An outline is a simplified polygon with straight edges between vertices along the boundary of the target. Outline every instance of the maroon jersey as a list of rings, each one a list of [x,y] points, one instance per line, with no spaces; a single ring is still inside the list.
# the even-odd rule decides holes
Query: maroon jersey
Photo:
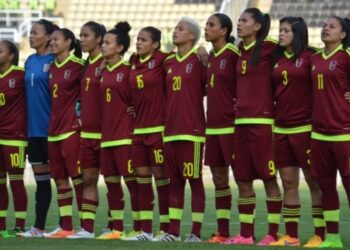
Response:
[[[24,84],[24,69],[16,66],[12,65],[7,71],[0,75],[0,140],[26,140],[26,104]]]
[[[131,67],[129,82],[131,87],[133,104],[134,104],[136,113],[134,128],[134,134],[142,134],[160,132],[164,131],[165,99],[165,74],[163,68],[163,63],[165,59],[169,54],[163,53],[159,51],[155,51],[152,55],[143,60],[138,56],[132,57],[131,62],[132,66]]]
[[[276,101],[275,110],[275,124],[277,127],[288,128],[306,125],[311,125],[312,99],[311,65],[310,61],[312,53],[311,51],[306,50],[301,53],[297,59],[292,59],[293,55],[286,52],[284,54],[274,66],[273,73],[273,77],[275,88],[275,103]]]
[[[56,61],[50,66],[50,71],[49,89],[50,87],[52,105],[49,126],[49,137],[54,137],[70,132],[77,131],[79,130],[79,125],[75,110],[75,106],[80,96],[80,83],[82,71],[84,63],[83,60],[71,55],[60,63]],[[53,138],[49,139],[52,140],[56,140]]]
[[[312,71],[313,95],[313,113],[312,117],[313,121],[313,131],[327,135],[343,135],[345,134],[350,135],[350,102],[344,98],[344,94],[350,91],[350,58],[349,51],[344,51],[341,44],[335,51],[328,55],[323,52],[317,53],[311,57]]]
[[[164,63],[164,66],[167,74],[166,79],[166,110],[165,133],[164,141],[185,140],[204,142],[205,126],[205,120],[203,104],[203,97],[205,93],[206,73],[206,69],[197,57],[196,49],[193,49],[181,58],[177,55],[172,55],[168,57]]]
[[[272,39],[265,39],[261,46],[259,64],[255,67],[251,61],[251,56],[255,46],[255,42],[245,47],[241,41],[239,47],[241,55],[238,60],[236,68],[237,82],[237,87],[236,94],[237,98],[236,105],[236,124],[272,124],[274,115],[273,94],[272,71],[272,57],[277,45]]]
[[[220,134],[225,133],[225,128],[231,128],[231,133],[233,133],[234,119],[235,115],[236,81],[235,69],[239,54],[239,52],[236,46],[229,43],[217,53],[212,52],[209,57],[209,63],[207,71],[207,127],[206,134]]]
[[[101,125],[102,115],[100,87],[100,77],[101,73],[100,66],[103,59],[101,54],[99,54],[94,58],[88,58],[81,81],[81,109],[82,131],[81,137],[93,139],[97,139],[101,137]]]
[[[130,65],[126,62],[120,61],[114,65],[110,66],[109,65],[102,71],[101,82],[102,117],[102,140],[101,147],[106,147],[131,144],[131,137],[133,125],[133,119],[126,109],[132,105],[131,97],[131,93],[129,85],[129,81]]]

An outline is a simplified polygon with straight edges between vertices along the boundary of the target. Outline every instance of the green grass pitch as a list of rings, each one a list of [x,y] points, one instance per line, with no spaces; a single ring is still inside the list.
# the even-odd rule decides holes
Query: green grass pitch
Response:
[[[16,238],[14,239],[0,239],[0,249],[10,250],[15,249],[27,250],[32,249],[86,250],[105,249],[118,249],[143,250],[150,249],[154,250],[173,249],[240,249],[244,250],[253,249],[295,249],[295,247],[283,247],[285,248],[273,247],[241,246],[228,246],[215,244],[201,243],[163,243],[141,242],[110,241],[88,240],[68,240],[36,239],[28,239]],[[214,205],[214,190],[210,180],[207,180],[206,191],[206,211],[202,231],[202,239],[208,239],[216,230],[216,225]],[[313,233],[309,193],[306,187],[301,186],[302,216],[300,220],[299,232],[301,240],[304,244]],[[258,241],[266,234],[267,227],[266,218],[265,193],[259,184],[257,185],[257,200],[256,219],[255,236]],[[340,226],[344,249],[350,249],[350,225],[349,208],[346,196],[342,188],[340,188],[341,219]],[[98,209],[95,229],[98,236],[101,232],[102,228],[105,226],[107,218],[106,213],[107,207],[105,195],[106,191],[104,187],[100,187],[100,205]],[[185,209],[181,227],[182,236],[189,233],[191,226],[190,201],[189,200],[190,194],[187,189]],[[237,234],[239,229],[237,209],[237,188],[232,184],[233,188],[233,206],[231,220],[231,235]],[[47,221],[47,229],[51,230],[57,225],[58,217],[58,211],[55,199],[55,190]],[[30,227],[34,220],[34,196],[35,188],[32,186],[28,186],[29,204],[27,218],[27,227]],[[126,207],[125,212],[125,228],[128,232],[131,227],[131,216],[129,202],[127,192],[125,192]],[[8,228],[12,228],[14,221],[12,206],[10,207],[8,222]],[[75,213],[74,224],[76,228],[79,224],[76,211]],[[284,233],[284,227],[281,223],[280,232]],[[154,230],[156,230],[157,221],[154,221]]]

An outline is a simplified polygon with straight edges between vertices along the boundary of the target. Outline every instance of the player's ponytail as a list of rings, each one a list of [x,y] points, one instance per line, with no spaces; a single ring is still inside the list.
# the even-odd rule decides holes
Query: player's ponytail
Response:
[[[9,50],[9,54],[13,54],[13,58],[11,62],[12,65],[18,66],[19,60],[19,51],[17,47],[13,42],[6,40],[2,40],[1,43],[4,43],[8,50]]]
[[[107,33],[110,33],[116,35],[116,40],[117,44],[124,46],[120,54],[122,55],[126,54],[125,53],[128,49],[130,45],[130,39],[129,32],[131,29],[131,27],[129,23],[127,22],[118,22],[114,27],[114,29],[108,31]]]
[[[233,27],[233,25],[231,19],[226,14],[220,13],[214,13],[216,14],[212,14],[219,20],[221,27],[222,28],[226,28],[225,41],[228,43],[234,43],[235,41],[235,37],[231,35]]]
[[[65,40],[71,40],[69,50],[70,51],[74,50],[74,55],[79,58],[82,58],[82,51],[80,45],[79,40],[77,40],[73,32],[70,30],[66,28],[62,28],[58,30],[64,35]]]
[[[261,26],[260,30],[257,32],[255,49],[254,47],[251,58],[252,64],[257,67],[260,61],[261,48],[263,43],[265,39],[268,35],[270,28],[270,22],[271,24],[270,16],[266,13],[262,13],[259,9],[255,8],[249,8],[244,11],[245,12],[251,14],[252,18],[256,21],[255,22],[260,24]]]

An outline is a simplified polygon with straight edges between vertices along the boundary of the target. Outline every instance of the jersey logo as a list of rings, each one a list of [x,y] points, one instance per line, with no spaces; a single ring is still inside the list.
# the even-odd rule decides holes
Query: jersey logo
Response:
[[[168,74],[172,73],[172,69],[170,67],[167,72],[167,74]]]
[[[102,83],[104,79],[103,76],[102,78],[101,76],[100,83]]]
[[[274,66],[274,68],[278,68],[278,64],[277,62]]]
[[[210,68],[211,66],[210,62],[207,67]]]
[[[50,64],[44,64],[43,67],[43,72],[48,72],[50,67]]]
[[[50,79],[52,79],[52,73],[50,73],[49,78]]]
[[[227,63],[227,60],[226,59],[222,59],[220,62],[220,69],[223,70],[224,70]]]
[[[16,83],[16,80],[14,79],[9,79],[8,84],[10,88],[14,88]]]
[[[117,74],[116,79],[117,82],[121,82],[123,80],[124,74],[121,72]]]
[[[312,66],[311,70],[314,71],[316,67],[317,66],[313,65]]]
[[[134,64],[131,66],[131,70],[135,70],[136,68],[135,64]]]
[[[96,67],[95,70],[95,76],[97,77],[101,75],[101,68],[100,67]]]
[[[155,60],[153,60],[155,59],[151,60],[148,64],[149,69],[153,69],[155,66]]]
[[[300,68],[302,65],[304,60],[302,58],[298,58],[295,62],[295,66],[296,68]]]
[[[186,67],[186,73],[188,73],[188,74],[192,72],[193,64],[189,63],[191,64],[187,64]]]
[[[337,61],[336,60],[332,60],[329,64],[329,70],[334,71],[336,67],[337,63]]]
[[[64,75],[64,79],[69,79],[71,74],[71,70],[65,70]]]

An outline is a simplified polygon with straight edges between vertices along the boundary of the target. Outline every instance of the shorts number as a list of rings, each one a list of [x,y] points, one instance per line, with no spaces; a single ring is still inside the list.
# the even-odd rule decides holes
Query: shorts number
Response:
[[[106,102],[111,102],[111,92],[110,94],[111,90],[110,88],[107,88],[105,92],[106,94]]]
[[[5,106],[6,102],[5,93],[2,93],[1,91],[0,96],[0,107],[3,106]]]
[[[134,169],[132,165],[132,160],[128,160],[128,164],[127,162],[128,168],[128,173],[133,174],[134,173]]]
[[[247,62],[248,61],[244,60],[242,62],[242,66],[241,64],[242,68],[241,74],[245,75],[244,74],[246,73],[247,67]]]
[[[144,88],[144,86],[143,75],[141,74],[142,75],[137,75],[136,78],[137,84],[137,88],[140,89]]]
[[[268,163],[269,173],[271,176],[275,176],[276,174],[276,170],[275,166],[274,161],[270,160]]]
[[[86,78],[86,82],[85,89],[86,93],[89,89],[89,85],[90,85],[91,78]]]
[[[286,85],[288,84],[288,72],[285,70],[283,70],[282,73],[283,80],[282,81],[283,84]]]
[[[317,85],[318,83],[317,89],[319,90],[323,90],[324,88],[324,81],[323,74],[317,74]]]
[[[194,168],[193,163],[189,162],[188,163],[184,162],[183,165],[183,176],[186,177],[192,177],[194,174]]]
[[[52,94],[53,98],[58,98],[58,92],[57,94],[58,90],[58,84],[56,83],[54,84],[53,85],[53,93]]]
[[[18,153],[12,153],[14,154],[10,154],[11,166],[14,168],[18,168],[20,165],[20,158]]]
[[[180,91],[181,89],[181,76],[175,76],[173,77],[173,81],[172,90],[175,91]]]
[[[165,161],[164,160],[162,149],[157,149],[159,150],[153,150],[154,157],[156,164],[161,164]]]
[[[311,165],[311,149],[309,149],[306,151],[307,157],[307,163],[310,167]]]

